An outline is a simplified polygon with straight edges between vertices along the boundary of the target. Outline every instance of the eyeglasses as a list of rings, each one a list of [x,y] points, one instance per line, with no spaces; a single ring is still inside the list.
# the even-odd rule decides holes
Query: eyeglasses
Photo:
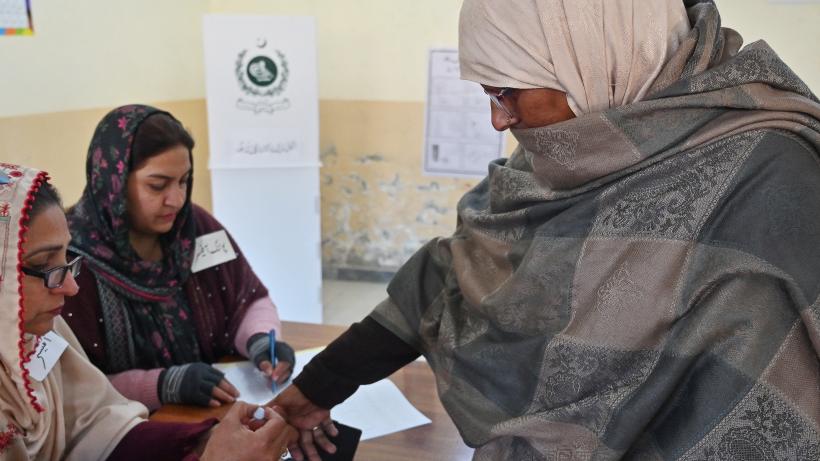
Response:
[[[41,271],[25,267],[22,267],[22,272],[27,275],[37,277],[43,279],[45,287],[49,289],[54,289],[62,287],[66,277],[66,274],[70,271],[74,278],[79,277],[82,259],[82,256],[78,256],[67,264],[62,266],[57,266],[44,271]]]
[[[503,98],[512,91],[512,88],[505,87],[500,89],[496,92],[491,92],[484,88],[483,87],[484,92],[490,99],[495,106],[501,110],[506,114],[508,118],[512,119],[513,117],[511,112],[504,104],[502,98]]]

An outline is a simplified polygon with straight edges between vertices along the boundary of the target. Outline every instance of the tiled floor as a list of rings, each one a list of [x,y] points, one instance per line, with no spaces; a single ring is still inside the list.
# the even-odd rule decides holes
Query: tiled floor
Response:
[[[359,282],[324,279],[323,284],[323,324],[348,325],[360,320],[370,313],[374,307],[386,297],[386,283]]]

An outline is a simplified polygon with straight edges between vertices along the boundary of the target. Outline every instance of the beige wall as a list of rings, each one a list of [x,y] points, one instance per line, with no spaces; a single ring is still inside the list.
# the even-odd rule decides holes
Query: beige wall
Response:
[[[201,37],[201,15],[208,13],[247,13],[316,16],[317,29],[320,107],[320,146],[322,154],[322,228],[324,259],[326,266],[389,270],[394,268],[424,241],[434,236],[450,233],[455,223],[454,209],[458,197],[476,181],[422,176],[421,165],[427,49],[456,46],[459,1],[421,0],[402,2],[383,0],[358,0],[349,3],[330,0],[92,0],[71,1],[41,0],[32,3],[36,34],[32,37],[0,37],[0,160],[31,164],[51,171],[68,204],[75,202],[84,184],[85,150],[96,122],[110,107],[131,102],[150,102],[171,111],[191,129],[196,139],[194,200],[210,208],[210,188]],[[764,37],[815,91],[820,93],[820,60],[818,56],[820,4],[775,5],[766,0],[717,0],[726,25],[742,32],[747,42]]]
[[[111,107],[133,102],[199,99],[204,96],[202,45],[200,18],[207,5],[206,0],[73,0],[36,0],[31,3],[35,34],[29,37],[0,37],[0,117]]]
[[[777,3],[770,0],[715,0],[721,12],[723,26],[735,29],[744,37],[745,45],[763,38],[795,72],[805,81],[815,94],[820,93],[820,17],[820,3]]]
[[[478,181],[472,180],[423,176],[419,160],[422,150],[424,104],[419,102],[348,101],[325,101],[320,105],[321,146],[323,167],[321,171],[323,262],[329,268],[345,268],[389,270],[395,269],[426,241],[435,236],[450,234],[456,225],[455,206],[459,197]]]
[[[96,125],[110,108],[98,108],[0,118],[0,161],[27,165],[48,171],[52,177],[52,181],[61,193],[66,206],[75,203],[80,196],[85,184],[85,165],[87,148]],[[208,144],[205,101],[201,99],[188,101],[149,102],[174,114],[190,131],[196,142],[194,153],[194,179],[193,200],[209,209],[211,205],[210,177],[207,167]]]

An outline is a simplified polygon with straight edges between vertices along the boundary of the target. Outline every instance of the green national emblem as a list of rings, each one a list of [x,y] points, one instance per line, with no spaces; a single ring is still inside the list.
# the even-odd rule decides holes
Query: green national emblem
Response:
[[[249,61],[246,71],[247,75],[251,82],[258,86],[265,87],[273,84],[276,79],[278,72],[277,67],[273,60],[265,56],[256,56]]]
[[[246,95],[260,97],[275,97],[281,94],[285,90],[288,80],[289,73],[288,64],[283,53],[277,49],[272,53],[251,55],[246,48],[238,54],[235,66],[235,73],[239,87]]]

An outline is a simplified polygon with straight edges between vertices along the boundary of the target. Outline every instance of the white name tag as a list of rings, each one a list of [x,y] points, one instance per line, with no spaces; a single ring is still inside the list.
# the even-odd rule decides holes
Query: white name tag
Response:
[[[68,346],[68,343],[55,332],[51,331],[41,337],[34,353],[26,366],[31,377],[41,383],[52,369]]]
[[[193,273],[236,259],[237,256],[225,231],[221,230],[215,232],[203,235],[196,238],[195,243],[195,251],[193,263],[191,269]]]

